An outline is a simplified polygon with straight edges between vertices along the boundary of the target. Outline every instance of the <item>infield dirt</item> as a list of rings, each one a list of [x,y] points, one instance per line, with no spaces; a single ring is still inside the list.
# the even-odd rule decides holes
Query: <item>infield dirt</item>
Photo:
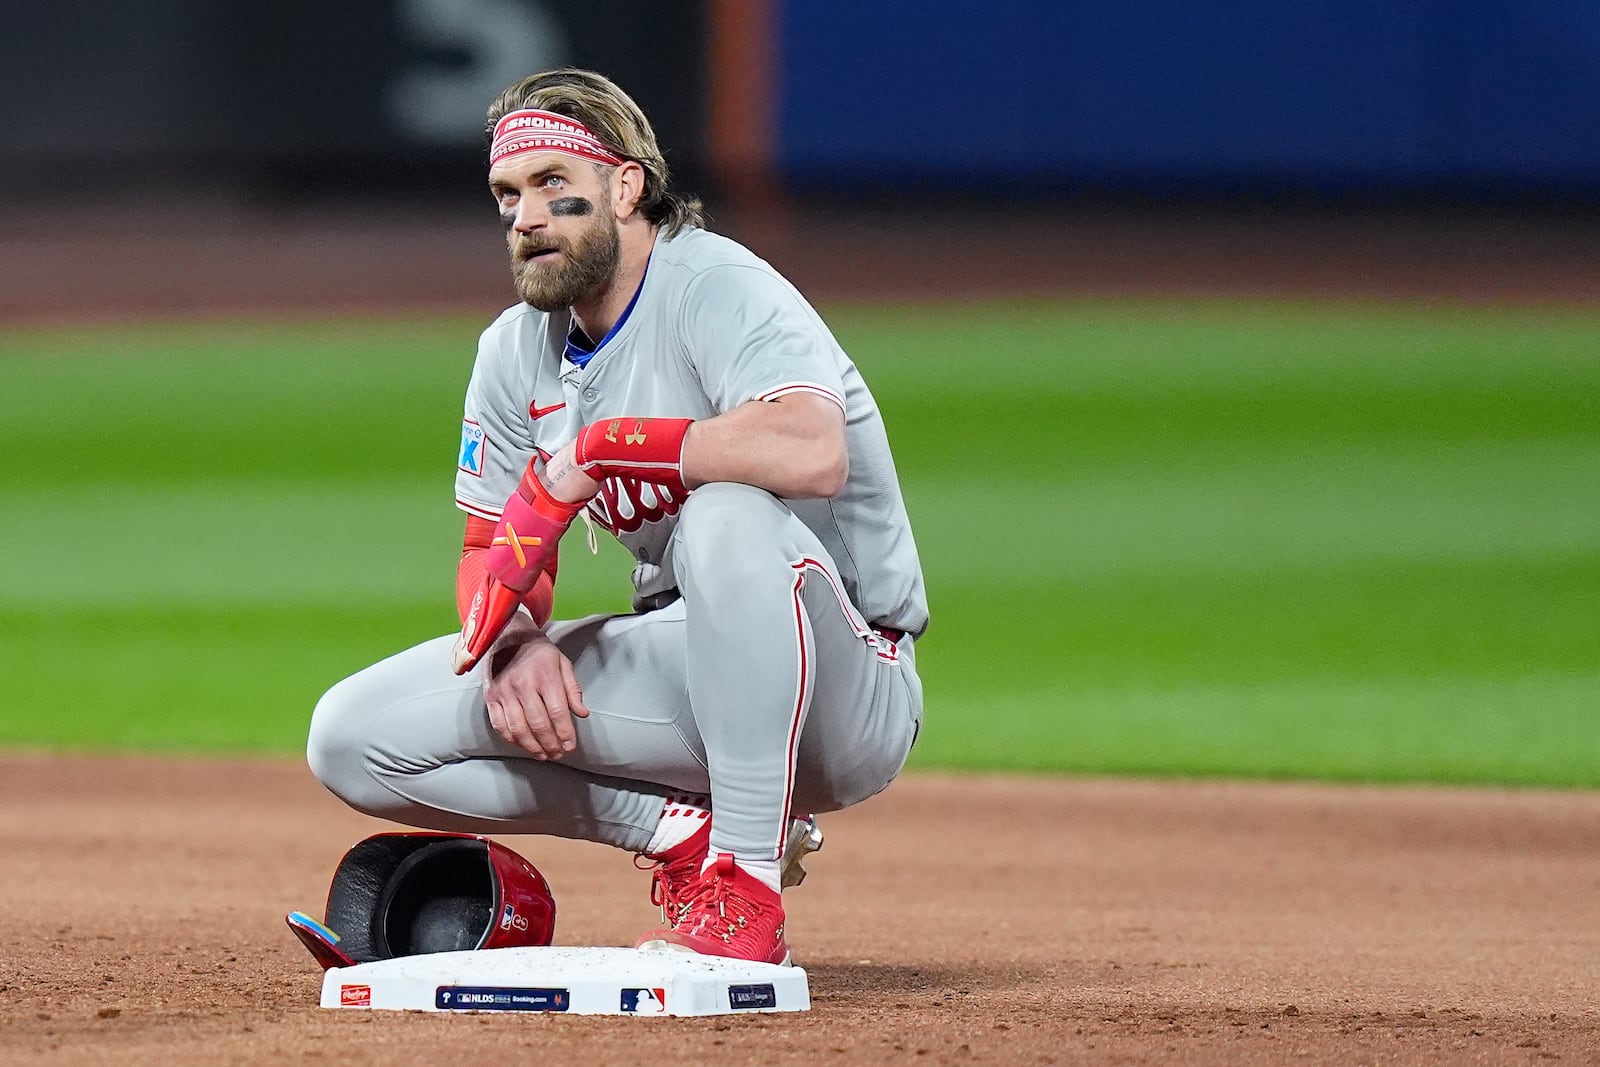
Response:
[[[827,844],[805,885],[788,893],[791,940],[810,977],[815,1007],[809,1014],[696,1020],[378,1013],[318,1009],[319,970],[281,923],[291,907],[320,913],[331,870],[349,844],[386,826],[346,810],[295,760],[222,761],[12,756],[0,759],[0,1055],[5,1064],[358,1063],[975,1063],[1594,1062],[1600,1058],[1600,796],[1590,794],[910,775],[864,806],[825,818]],[[547,874],[559,897],[558,944],[625,944],[653,921],[645,876],[622,854],[586,843],[505,837]]]

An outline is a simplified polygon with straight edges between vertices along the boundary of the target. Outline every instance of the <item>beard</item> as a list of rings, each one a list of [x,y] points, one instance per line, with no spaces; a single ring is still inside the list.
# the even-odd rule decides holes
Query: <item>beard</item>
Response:
[[[620,260],[620,240],[615,218],[607,212],[600,212],[590,226],[574,240],[545,234],[518,238],[511,248],[511,264],[515,287],[523,301],[541,311],[552,312],[571,307],[611,281]],[[561,258],[553,263],[534,260],[532,256],[551,249],[559,250]]]

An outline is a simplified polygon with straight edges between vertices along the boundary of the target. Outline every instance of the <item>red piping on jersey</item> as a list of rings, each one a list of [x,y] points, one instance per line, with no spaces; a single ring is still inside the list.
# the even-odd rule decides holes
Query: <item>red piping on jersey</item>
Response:
[[[794,603],[799,672],[797,679],[795,705],[789,729],[786,759],[784,793],[775,858],[781,858],[786,842],[794,781],[799,736],[807,708],[806,672],[810,665],[805,633],[805,615],[802,594],[808,571],[815,571],[821,574],[834,592],[842,612],[855,634],[872,644],[879,659],[890,664],[898,663],[897,639],[904,636],[901,632],[881,627],[875,629],[865,624],[843,593],[840,583],[821,561],[807,556],[789,564],[795,573],[792,589]]]
[[[804,392],[824,397],[838,406],[848,416],[848,409],[844,398],[830,389],[815,383],[797,382],[783,384],[757,396],[755,399],[761,401],[772,401],[793,393]]]
[[[905,632],[886,627],[868,625],[846,596],[841,583],[822,563],[812,558],[807,557],[791,563],[791,567],[803,573],[805,569],[814,569],[823,575],[837,598],[841,610],[855,635],[874,647],[875,654],[881,661],[893,664],[898,663],[898,644]]]
[[[807,706],[806,676],[809,664],[805,633],[805,616],[801,593],[805,579],[805,568],[807,564],[815,565],[815,561],[805,560],[795,565],[796,572],[792,588],[794,602],[798,664],[795,705],[791,718],[786,754],[783,802],[779,810],[779,825],[774,858],[781,859],[787,840],[790,807],[793,793],[798,741]]]

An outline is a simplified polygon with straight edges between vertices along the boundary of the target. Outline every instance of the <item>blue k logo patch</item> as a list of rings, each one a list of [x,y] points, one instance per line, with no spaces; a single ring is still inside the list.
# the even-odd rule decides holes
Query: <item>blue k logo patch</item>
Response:
[[[484,452],[487,446],[485,436],[480,426],[472,420],[463,420],[461,444],[458,461],[458,470],[477,477],[482,477],[484,457]]]

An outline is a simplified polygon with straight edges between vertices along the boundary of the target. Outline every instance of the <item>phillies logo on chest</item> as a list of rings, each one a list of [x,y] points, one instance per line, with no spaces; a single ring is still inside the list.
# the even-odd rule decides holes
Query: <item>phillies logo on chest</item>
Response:
[[[632,478],[605,478],[597,496],[590,501],[589,510],[597,522],[615,535],[635,532],[647,523],[656,522],[679,511],[683,501],[665,486]]]

